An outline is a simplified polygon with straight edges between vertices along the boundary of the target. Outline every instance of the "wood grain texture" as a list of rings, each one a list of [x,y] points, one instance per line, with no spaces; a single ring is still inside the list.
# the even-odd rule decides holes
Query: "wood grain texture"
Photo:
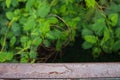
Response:
[[[70,79],[71,78],[107,78],[120,77],[120,63],[60,63],[56,64],[58,63],[53,64],[47,63],[42,64],[44,63],[36,64],[17,64],[11,63],[13,64],[0,64],[0,78],[25,78],[29,79],[34,78],[38,79],[39,78],[66,78]]]

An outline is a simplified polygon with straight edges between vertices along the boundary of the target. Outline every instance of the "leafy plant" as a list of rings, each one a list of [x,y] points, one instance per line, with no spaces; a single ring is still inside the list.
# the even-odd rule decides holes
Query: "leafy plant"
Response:
[[[32,62],[30,63],[39,62],[45,62],[54,54],[61,52],[62,48],[63,48],[69,45],[75,41],[75,37],[82,37],[81,41],[84,41],[82,45],[82,46],[85,50],[88,49],[92,50],[93,55],[94,57],[98,57],[101,53],[113,53],[111,52],[119,53],[120,48],[119,43],[120,45],[120,8],[120,1],[118,0],[0,0],[0,62]]]
[[[2,9],[0,20],[0,37],[1,35],[0,42],[0,49],[1,49],[0,53],[1,58],[0,62],[4,62],[8,61],[15,62],[34,62],[37,60],[37,56],[41,54],[47,54],[45,53],[38,53],[40,49],[39,49],[41,46],[49,51],[50,54],[48,54],[43,57],[41,58],[46,58],[48,59],[51,54],[61,51],[61,49],[69,44],[69,42],[74,41],[74,39],[76,31],[76,20],[77,22],[80,20],[78,16],[77,18],[76,15],[74,8],[73,9],[74,0],[63,1],[59,0],[14,0],[2,0],[0,1],[1,11]],[[9,58],[4,55],[1,54],[8,54],[9,56],[9,52],[10,53],[12,57],[8,59],[5,59],[3,60],[4,57]],[[48,49],[50,48],[54,51],[51,52],[50,51],[52,51]],[[77,7],[78,5],[74,6]],[[71,20],[71,22],[68,21]],[[60,2],[60,6],[59,4]],[[67,13],[66,11],[67,9]]]
[[[119,22],[120,13],[119,9],[118,9],[120,5],[120,3],[116,1],[112,1],[102,0],[97,2],[94,0],[92,1],[95,3],[86,2],[87,7],[89,8],[87,13],[86,15],[87,17],[89,13],[90,19],[84,23],[88,24],[84,26],[82,31],[82,35],[85,41],[83,44],[83,48],[85,49],[89,49],[92,48],[93,52],[92,52],[94,57],[99,57],[100,54],[105,53],[113,53],[111,52],[119,53],[120,48],[119,45],[119,40],[120,38],[119,33],[120,33],[119,29],[120,25],[119,26],[120,20]],[[90,13],[91,9],[92,10],[91,15]],[[92,5],[95,5],[94,8]],[[91,5],[91,8],[90,7]]]

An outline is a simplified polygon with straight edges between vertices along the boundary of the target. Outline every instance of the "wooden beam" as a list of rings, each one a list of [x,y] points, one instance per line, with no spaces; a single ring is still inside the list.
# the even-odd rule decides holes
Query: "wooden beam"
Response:
[[[68,79],[73,78],[109,78],[120,77],[120,63],[57,63],[53,64],[52,62],[52,64],[48,63],[26,64],[16,64],[12,63],[8,64],[4,63],[6,64],[0,64],[0,78],[21,78],[21,79],[25,78],[29,79],[34,78],[38,79],[39,78],[68,78]]]

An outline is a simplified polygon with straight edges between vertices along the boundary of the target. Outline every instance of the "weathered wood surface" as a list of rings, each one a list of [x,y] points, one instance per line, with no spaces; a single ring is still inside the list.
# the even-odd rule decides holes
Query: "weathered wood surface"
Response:
[[[35,78],[50,78],[48,79],[53,78],[69,78],[67,79],[74,78],[105,78],[110,77],[108,78],[115,77],[120,77],[120,63],[66,63],[52,64],[48,63],[50,64],[45,63],[47,64],[39,63],[41,64],[0,64],[0,78],[28,78],[26,79]]]

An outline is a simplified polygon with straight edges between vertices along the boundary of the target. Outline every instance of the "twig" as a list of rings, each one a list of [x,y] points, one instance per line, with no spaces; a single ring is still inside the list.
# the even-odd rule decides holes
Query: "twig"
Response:
[[[64,23],[68,29],[70,29],[69,25],[66,23],[64,19],[63,19],[59,16],[55,14],[50,14],[50,16],[52,16],[56,17]]]
[[[96,2],[98,9],[103,13],[101,13],[106,19],[105,11],[104,13],[103,8],[106,8],[102,6],[101,6]]]
[[[51,61],[54,62],[55,61],[59,52],[56,52],[54,59]]]
[[[50,25],[52,26],[64,31],[64,29],[57,25]]]
[[[69,26],[65,21],[64,19],[63,19],[59,16],[54,14],[50,14],[51,16],[55,16],[56,17],[64,23],[70,32],[70,34],[69,38],[67,42],[65,42],[65,48],[69,43],[70,42],[72,35],[71,37],[72,32],[71,28]]]
[[[49,55],[48,55],[46,60],[43,62],[46,62],[52,55],[56,53],[56,51],[53,52]]]
[[[17,53],[14,55],[19,54],[24,51],[30,48],[27,48],[29,47],[25,48],[17,52]]]

